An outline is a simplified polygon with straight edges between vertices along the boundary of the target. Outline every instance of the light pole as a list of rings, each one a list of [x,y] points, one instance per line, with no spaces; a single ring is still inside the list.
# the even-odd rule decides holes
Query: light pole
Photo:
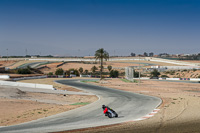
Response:
[[[139,57],[139,86],[140,84],[140,78],[141,74],[140,69],[140,54]]]
[[[6,49],[7,51],[7,62],[8,60],[8,48]]]
[[[28,57],[27,54],[27,47],[25,50],[25,59],[26,61]]]

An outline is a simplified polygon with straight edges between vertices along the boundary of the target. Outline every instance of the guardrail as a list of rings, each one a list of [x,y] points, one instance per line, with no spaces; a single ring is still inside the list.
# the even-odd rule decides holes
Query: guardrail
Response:
[[[35,76],[31,77],[26,77],[16,78],[12,78],[13,81],[25,80],[32,79],[36,79],[47,78],[47,76]]]

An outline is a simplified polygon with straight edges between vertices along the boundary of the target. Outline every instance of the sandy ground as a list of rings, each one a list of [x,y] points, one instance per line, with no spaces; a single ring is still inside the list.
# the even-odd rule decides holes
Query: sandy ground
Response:
[[[48,66],[47,64],[48,68],[40,69],[42,72],[47,74],[47,73],[51,72],[55,73],[56,69],[61,68],[66,71],[66,70],[73,69],[71,68],[76,69],[78,70],[81,66],[84,70],[89,70],[89,72],[91,72],[91,68],[94,66],[95,66],[99,69],[97,71],[101,70],[99,68],[100,64],[92,64],[76,63],[67,63],[59,67],[55,67],[52,65],[53,66],[49,65]],[[108,71],[107,66],[110,65],[114,68],[112,69],[115,69],[120,70],[125,68],[123,67],[130,66],[138,66],[138,64],[124,63],[119,63],[109,62],[105,62],[104,65],[104,71]]]
[[[124,70],[125,67],[130,66],[139,66],[139,64],[136,63],[143,63],[145,64],[140,64],[140,66],[146,67],[150,67],[151,66],[146,66],[145,63],[154,65],[167,66],[173,66],[174,64],[163,63],[159,62],[145,61],[130,61],[126,60],[124,61],[105,61],[104,64],[104,71],[108,71],[107,68],[107,66],[111,65],[114,68],[112,69],[120,70]],[[96,66],[98,69],[97,71],[99,71],[99,69],[100,64],[92,64],[76,63],[67,63],[59,67],[56,67],[55,64],[52,64],[46,65],[48,68],[39,69],[42,71],[47,74],[47,73],[51,72],[55,73],[56,69],[61,68],[65,70],[68,70],[74,68],[72,69],[76,69],[78,70],[81,66],[84,70],[88,69],[90,73],[91,72],[91,68],[94,66]]]
[[[177,66],[179,65],[168,63],[160,62],[152,61],[138,60],[122,60],[120,61],[113,61],[116,62],[125,62],[129,63],[127,62],[131,63],[131,62],[134,63],[139,63],[137,62],[141,63],[144,63],[157,65],[162,66]],[[133,65],[134,64],[132,64],[132,65]]]
[[[158,108],[162,109],[153,117],[149,119],[135,122],[130,122],[109,126],[85,129],[81,130],[73,131],[71,132],[81,132],[85,133],[98,132],[131,132],[142,133],[146,132],[151,133],[163,133],[168,132],[172,133],[193,132],[200,132],[200,115],[199,111],[200,103],[200,84],[178,83],[169,82],[151,81],[143,81],[140,85],[137,83],[127,83],[122,81],[118,79],[111,79],[113,80],[108,80],[102,84],[96,84],[100,85],[118,89],[149,95],[155,96],[159,97],[163,99],[163,104]],[[63,95],[57,96],[52,95],[43,97],[52,97],[53,100],[49,99],[39,102],[42,94],[32,93],[26,93],[25,96],[17,97],[0,97],[0,106],[3,108],[0,108],[0,122],[1,126],[6,125],[10,125],[28,121],[44,117],[65,111],[78,107],[83,105],[70,105],[70,99],[65,99]],[[79,91],[79,90],[52,82],[52,81],[56,79],[42,79],[38,80],[26,80],[22,82],[36,83],[47,84],[52,84],[55,88],[65,90],[75,91]],[[72,63],[68,63],[58,68],[62,68],[65,70],[72,68],[77,68],[82,67],[86,69],[90,70],[93,65],[99,66],[99,64],[88,64]],[[122,67],[132,65],[137,65],[137,64],[114,62],[106,62],[105,66],[110,65],[114,67]],[[71,103],[81,98],[77,96],[72,96]],[[68,105],[62,104],[63,100],[68,101]],[[170,65],[165,63],[160,64],[159,62],[155,62],[155,64],[166,65]],[[47,70],[50,71],[58,69],[52,66],[51,70]],[[88,102],[88,97],[85,97],[83,101]],[[96,101],[92,96],[91,101]],[[57,104],[51,102],[56,100]],[[16,90],[16,95],[18,92]],[[187,76],[186,74],[183,76]],[[56,98],[60,97],[60,99]]]
[[[199,133],[200,129],[200,115],[199,111],[200,105],[200,84],[180,83],[171,82],[151,81],[142,81],[142,83],[127,83],[124,82],[119,79],[106,80],[103,84],[95,83],[92,84],[97,84],[103,86],[119,89],[132,92],[138,93],[155,96],[162,98],[163,102],[159,108],[161,109],[155,116],[145,120],[130,122],[119,124],[108,126],[99,127],[70,131],[65,132],[80,132],[87,133],[106,132],[119,133],[124,132],[133,133],[131,132],[138,133],[188,133],[193,132]]]
[[[0,61],[0,67],[5,67],[14,65],[17,61],[13,61],[7,60],[9,61]]]
[[[54,88],[61,90],[73,91],[77,92],[81,92],[83,90],[79,90],[69,86],[64,85],[54,82],[56,80],[65,80],[65,78],[45,78],[43,79],[26,80],[22,80],[17,82],[31,83],[46,84],[53,85]]]
[[[199,78],[200,76],[200,70],[194,70],[196,71],[192,70],[183,70],[179,71],[175,71],[175,73],[173,74],[166,74],[166,72],[161,72],[161,73],[160,77],[162,75],[166,75],[171,78]]]
[[[26,122],[49,116],[63,112],[80,107],[81,106],[91,103],[99,99],[95,96],[77,95],[72,95],[52,94],[38,93],[24,92],[15,87],[1,86],[0,87],[0,126],[4,126],[18,124],[25,122]],[[40,80],[34,81],[30,81],[29,82],[46,83],[52,84],[58,89],[69,90],[78,91],[78,90],[59,84],[52,82],[55,79],[44,80],[43,78],[41,82]],[[27,79],[26,82],[28,82],[28,81]]]
[[[180,60],[184,62],[185,62],[198,63],[200,64],[200,60]]]

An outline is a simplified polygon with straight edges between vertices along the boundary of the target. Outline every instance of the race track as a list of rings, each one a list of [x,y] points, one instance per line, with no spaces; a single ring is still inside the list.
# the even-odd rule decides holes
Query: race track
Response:
[[[0,128],[1,133],[5,132],[6,133],[12,132],[16,133],[29,132],[36,132],[34,133],[43,132],[51,132],[68,130],[84,128],[98,126],[113,124],[134,120],[146,115],[153,111],[162,101],[159,98],[155,97],[142,95],[124,91],[108,88],[93,85],[82,83],[76,80],[62,80],[57,82],[68,85],[76,87],[95,94],[101,99],[91,104],[81,107],[77,109],[66,112],[52,116],[33,121],[26,123],[18,125],[5,127]],[[102,104],[107,105],[112,108],[118,113],[119,117],[110,119],[104,116],[101,108]]]

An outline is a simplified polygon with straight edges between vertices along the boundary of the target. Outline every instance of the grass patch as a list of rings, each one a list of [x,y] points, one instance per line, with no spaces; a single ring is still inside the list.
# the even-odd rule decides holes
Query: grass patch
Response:
[[[131,81],[126,79],[119,79],[122,81],[128,83],[137,83],[139,81],[135,80]]]
[[[86,83],[91,82],[98,83],[98,81],[94,80],[83,80],[80,82]]]
[[[49,110],[44,109],[43,111],[45,112]]]
[[[91,103],[88,102],[82,102],[78,103],[70,104],[71,105],[86,105]]]

